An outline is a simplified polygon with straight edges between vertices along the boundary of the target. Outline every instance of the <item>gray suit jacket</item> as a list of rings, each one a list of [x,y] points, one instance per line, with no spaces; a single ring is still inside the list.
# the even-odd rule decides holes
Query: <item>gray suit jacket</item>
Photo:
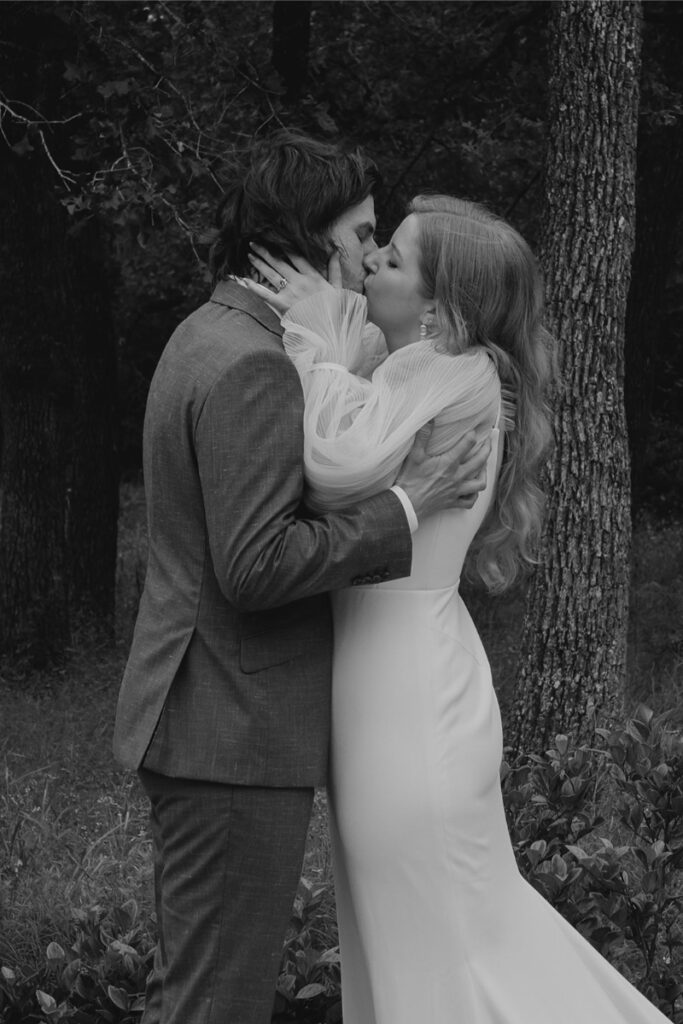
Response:
[[[302,506],[302,394],[298,375],[283,349],[279,319],[265,304],[235,282],[221,282],[210,299],[178,327],[163,353],[150,388],[144,427],[144,466],[149,538],[147,576],[117,709],[114,748],[120,763],[172,776],[266,786],[311,786],[324,784],[328,749],[332,630],[328,590],[408,575],[411,561],[411,535],[399,499],[388,491],[339,513],[315,517]]]

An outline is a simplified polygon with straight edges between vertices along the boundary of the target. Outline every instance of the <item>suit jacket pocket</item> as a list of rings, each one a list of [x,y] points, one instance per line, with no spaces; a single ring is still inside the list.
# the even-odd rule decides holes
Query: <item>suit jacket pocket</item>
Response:
[[[313,659],[330,658],[332,648],[332,627],[330,606],[326,595],[318,595],[283,607],[243,615],[239,626],[240,642],[240,668],[244,673],[251,674],[301,658]]]
[[[288,662],[304,655],[311,642],[311,632],[309,624],[298,624],[294,626],[284,626],[278,629],[242,638],[240,646],[240,667],[244,673],[250,674]]]

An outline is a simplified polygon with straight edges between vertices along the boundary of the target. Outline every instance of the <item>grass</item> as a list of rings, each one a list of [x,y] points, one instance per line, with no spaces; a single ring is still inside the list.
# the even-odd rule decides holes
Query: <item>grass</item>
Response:
[[[55,940],[68,947],[73,909],[119,904],[133,897],[147,907],[151,904],[150,845],[147,837],[146,808],[134,777],[117,769],[110,754],[112,717],[123,654],[93,655],[75,651],[62,678],[33,680],[31,690],[17,690],[10,684],[2,687],[2,740],[0,755],[0,963],[36,969],[42,962],[48,941]]]
[[[99,645],[86,635],[77,640],[66,664],[58,670],[25,676],[10,665],[0,666],[0,965],[39,972],[50,940],[69,947],[74,909],[119,906],[134,898],[153,938],[151,862],[145,799],[133,774],[118,769],[110,752],[115,703],[143,579],[145,551],[144,514],[141,489],[130,486],[122,490],[117,588],[117,639],[115,644]],[[654,519],[640,526],[636,532],[631,649],[634,670],[628,687],[631,698],[648,702],[658,712],[681,703],[683,684],[683,523],[658,524]],[[496,671],[503,672],[515,648],[522,605],[517,597],[479,611],[478,623]],[[310,883],[329,886],[328,915],[332,915],[330,854],[324,795],[319,793],[311,825],[304,872]],[[332,923],[328,941],[335,941]]]

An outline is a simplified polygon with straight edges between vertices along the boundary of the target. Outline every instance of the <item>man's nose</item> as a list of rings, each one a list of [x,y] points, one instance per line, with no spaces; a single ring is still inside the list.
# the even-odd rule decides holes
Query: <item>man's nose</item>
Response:
[[[363,259],[363,264],[366,271],[374,273],[377,268],[377,262],[376,255],[378,251],[377,243],[373,240],[370,252],[366,253]]]

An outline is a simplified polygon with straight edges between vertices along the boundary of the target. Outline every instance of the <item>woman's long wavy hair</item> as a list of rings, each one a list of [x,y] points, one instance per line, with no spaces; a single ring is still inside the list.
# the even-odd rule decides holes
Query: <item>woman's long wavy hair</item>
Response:
[[[476,344],[486,347],[496,364],[504,397],[510,394],[514,405],[514,426],[504,434],[506,449],[493,504],[473,546],[474,567],[492,593],[502,591],[511,585],[521,571],[534,565],[541,528],[544,498],[537,479],[542,459],[552,437],[546,393],[556,371],[553,340],[543,325],[543,285],[539,267],[527,243],[510,225],[477,203],[441,195],[424,195],[413,198],[407,211],[418,217],[421,257],[421,271],[428,295],[436,299],[435,330],[451,351],[459,353]]]

